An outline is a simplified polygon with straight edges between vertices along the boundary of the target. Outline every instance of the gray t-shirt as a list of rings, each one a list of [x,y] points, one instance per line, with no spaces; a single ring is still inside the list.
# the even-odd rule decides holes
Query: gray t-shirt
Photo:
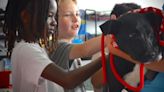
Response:
[[[81,59],[79,58],[74,60],[70,60],[69,58],[69,54],[71,49],[73,46],[73,44],[71,44],[64,42],[59,42],[58,45],[57,49],[50,55],[50,59],[54,62],[59,66],[66,70],[69,70],[67,71],[75,69],[81,66]],[[82,84],[77,86],[76,88],[72,89],[65,89],[65,92],[86,92],[83,82]],[[74,62],[71,62],[72,61]]]
[[[64,42],[59,42],[58,45],[57,49],[53,52],[52,53],[50,56],[50,59],[54,62],[59,66],[65,69],[69,69],[69,55],[70,51],[73,46],[74,45]]]

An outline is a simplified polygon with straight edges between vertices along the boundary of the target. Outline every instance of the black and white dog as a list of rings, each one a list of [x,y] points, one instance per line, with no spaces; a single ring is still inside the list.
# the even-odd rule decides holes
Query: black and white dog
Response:
[[[160,37],[159,36],[160,27],[162,22],[162,17],[157,14],[153,12],[150,12],[146,13],[142,13],[144,14],[138,13],[129,13],[125,14],[117,19],[118,20],[110,20],[101,25],[100,27],[102,31],[105,35],[108,34],[112,34],[114,35],[116,39],[116,43],[118,44],[119,48],[120,49],[128,54],[133,58],[139,61],[142,61],[139,63],[150,63],[154,61],[157,61],[161,59],[163,55],[163,46],[162,48],[159,44],[159,39],[163,39],[164,38]],[[135,66],[137,65],[126,60],[116,56],[114,56],[114,62],[116,69],[122,78],[128,82],[129,83],[136,86],[139,83],[135,82],[137,80],[136,71],[134,74],[134,70],[138,69],[138,66]],[[120,92],[125,88],[115,77],[111,71],[109,63],[111,61],[108,61],[107,68],[107,78],[108,82],[107,87],[109,92]],[[139,74],[139,70],[137,70],[138,75]],[[131,92],[130,90],[127,92]]]

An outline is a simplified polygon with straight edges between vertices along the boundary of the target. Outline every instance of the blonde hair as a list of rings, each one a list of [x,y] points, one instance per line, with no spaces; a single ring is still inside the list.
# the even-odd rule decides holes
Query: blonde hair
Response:
[[[57,0],[59,7],[60,5],[60,3],[65,1],[67,0]],[[77,0],[70,0],[72,1],[76,4],[77,4]]]

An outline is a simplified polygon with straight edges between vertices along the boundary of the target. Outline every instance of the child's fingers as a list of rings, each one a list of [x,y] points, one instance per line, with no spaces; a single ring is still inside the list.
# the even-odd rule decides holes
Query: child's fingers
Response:
[[[110,20],[116,20],[117,19],[115,14],[113,14],[110,16]]]

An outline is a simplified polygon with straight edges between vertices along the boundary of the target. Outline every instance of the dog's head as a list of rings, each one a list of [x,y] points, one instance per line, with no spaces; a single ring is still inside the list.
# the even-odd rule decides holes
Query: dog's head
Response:
[[[137,60],[141,61],[141,63],[144,63],[161,59],[161,51],[158,43],[157,36],[158,32],[157,32],[160,28],[162,17],[152,12],[153,13],[146,13],[142,14],[138,13],[132,13],[126,14],[122,16],[116,20],[110,20],[101,25],[100,27],[102,31],[105,35],[108,34],[114,34],[115,38],[116,36],[116,41],[120,49],[128,54],[133,58]]]

